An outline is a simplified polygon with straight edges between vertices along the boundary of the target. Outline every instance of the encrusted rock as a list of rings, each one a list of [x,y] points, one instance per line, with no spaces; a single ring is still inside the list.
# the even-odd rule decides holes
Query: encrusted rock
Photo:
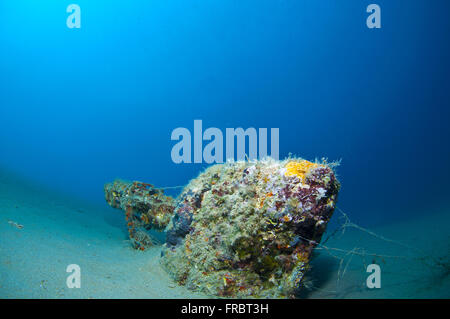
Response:
[[[293,297],[301,286],[314,247],[319,243],[334,210],[340,185],[335,176],[332,165],[325,162],[315,163],[295,158],[290,158],[283,161],[268,159],[250,162],[232,162],[211,166],[188,184],[173,205],[171,198],[167,199],[173,209],[171,220],[166,229],[167,240],[163,247],[162,262],[166,269],[178,283],[211,295],[226,297],[263,297],[280,298]],[[137,207],[128,201],[124,204],[118,205],[123,209],[130,206]],[[154,218],[150,221],[150,226],[156,222]],[[114,208],[114,200],[109,202]]]

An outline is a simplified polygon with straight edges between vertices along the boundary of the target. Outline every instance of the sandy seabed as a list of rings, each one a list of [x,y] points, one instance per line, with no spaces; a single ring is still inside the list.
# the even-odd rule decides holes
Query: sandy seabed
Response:
[[[205,295],[176,285],[160,265],[161,248],[156,246],[142,252],[132,249],[128,240],[123,213],[108,207],[95,206],[40,189],[15,176],[0,171],[0,298],[210,298]],[[306,280],[307,289],[302,290],[300,297],[305,298],[450,298],[450,209],[438,212],[427,212],[420,218],[376,228],[370,230],[384,238],[377,237],[353,227],[346,227],[344,233],[339,232],[325,243],[326,248],[317,249]],[[381,289],[368,289],[365,280],[370,274],[366,272],[367,264],[378,263],[381,269]],[[81,270],[81,288],[68,288],[66,284],[67,276],[66,267],[71,264],[78,264]]]

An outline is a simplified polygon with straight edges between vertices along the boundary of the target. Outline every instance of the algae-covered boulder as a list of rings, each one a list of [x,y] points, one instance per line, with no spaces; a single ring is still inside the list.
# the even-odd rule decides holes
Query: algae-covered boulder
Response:
[[[173,217],[166,230],[167,239],[163,249],[163,265],[179,284],[217,296],[244,297],[270,297],[277,298],[294,296],[307,269],[313,248],[319,243],[334,210],[338,191],[340,186],[330,165],[326,163],[314,163],[299,159],[288,159],[282,162],[269,159],[253,162],[233,162],[210,167],[187,185],[177,200]]]
[[[293,297],[301,286],[314,247],[319,243],[334,209],[340,185],[333,171],[333,166],[323,162],[314,163],[294,157],[283,161],[269,159],[247,162],[232,162],[211,166],[188,184],[177,199],[163,195],[163,191],[145,183],[116,181],[105,186],[105,198],[111,206],[125,211],[131,240],[135,248],[143,250],[153,243],[148,229],[166,230],[166,242],[162,249],[162,262],[166,269],[179,284],[216,296],[227,297],[267,297],[274,298]]]

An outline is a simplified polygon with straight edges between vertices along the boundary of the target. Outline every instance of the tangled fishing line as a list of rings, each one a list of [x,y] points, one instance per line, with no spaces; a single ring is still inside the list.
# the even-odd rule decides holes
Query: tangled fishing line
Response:
[[[371,263],[376,263],[378,260],[386,264],[385,259],[392,259],[415,260],[422,263],[431,270],[435,270],[434,280],[442,279],[450,274],[450,261],[448,255],[440,256],[435,256],[415,247],[406,244],[399,241],[388,238],[360,226],[352,222],[346,213],[340,207],[335,207],[341,213],[340,217],[343,221],[339,227],[333,231],[320,243],[316,243],[315,253],[316,255],[323,251],[338,261],[337,277],[334,291],[330,290],[322,289],[314,284],[314,278],[309,277],[304,279],[303,286],[307,291],[318,291],[336,296],[344,294],[341,290],[341,284],[352,260],[356,255],[362,259],[362,265],[366,270],[368,263],[366,258],[371,258]],[[404,248],[405,255],[390,255],[371,252],[362,247],[355,247],[351,249],[346,249],[327,246],[326,243],[331,239],[337,239],[342,238],[347,229],[354,229],[360,232],[368,235],[378,240]],[[406,255],[408,251],[417,253],[414,255]],[[358,285],[349,286],[355,289]],[[309,241],[306,237],[301,239]]]

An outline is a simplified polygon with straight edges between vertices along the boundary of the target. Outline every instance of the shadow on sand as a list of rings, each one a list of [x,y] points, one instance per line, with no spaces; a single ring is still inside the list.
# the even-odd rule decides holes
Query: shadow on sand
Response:
[[[311,269],[307,273],[303,281],[303,286],[297,294],[296,298],[309,298],[314,291],[315,290],[320,289],[328,284],[330,280],[333,280],[333,275],[339,267],[339,262],[337,259],[327,255],[315,252],[313,255],[313,259],[310,262]]]

